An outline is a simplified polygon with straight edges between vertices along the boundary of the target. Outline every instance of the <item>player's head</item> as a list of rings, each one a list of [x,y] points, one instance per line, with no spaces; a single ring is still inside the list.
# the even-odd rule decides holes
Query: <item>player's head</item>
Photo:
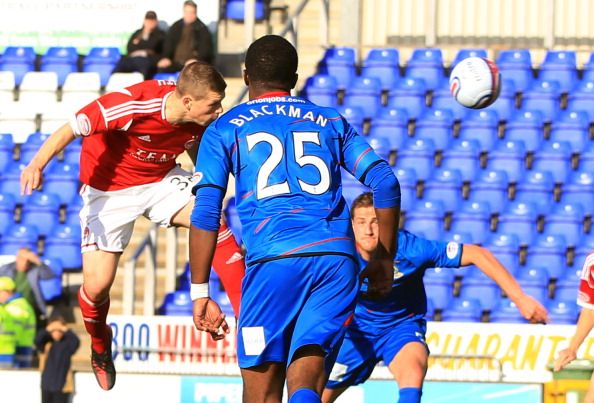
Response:
[[[185,24],[190,24],[194,23],[197,19],[197,5],[194,1],[190,0],[186,0],[188,1],[184,1],[183,8],[183,20]]]
[[[256,87],[265,90],[280,90],[289,91],[294,88],[297,80],[298,55],[293,45],[281,36],[273,35],[267,35],[258,39],[251,44],[246,52],[244,77],[246,84],[252,88]]]
[[[378,223],[374,207],[372,193],[367,192],[360,195],[352,202],[351,209],[351,219],[357,247],[362,256],[368,260],[371,255],[377,246],[379,230]]]
[[[184,121],[190,121],[205,126],[215,120],[222,111],[222,101],[225,95],[226,84],[221,74],[212,65],[199,61],[187,64],[182,70],[178,79],[176,90],[176,96],[180,100],[182,108],[184,112]]]

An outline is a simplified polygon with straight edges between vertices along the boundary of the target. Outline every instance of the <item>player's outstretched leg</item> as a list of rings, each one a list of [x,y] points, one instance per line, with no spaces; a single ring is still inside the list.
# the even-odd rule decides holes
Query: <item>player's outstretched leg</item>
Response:
[[[293,360],[287,370],[287,383],[289,398],[289,403],[321,403],[321,393],[327,380],[327,375],[324,369],[324,353],[319,345],[307,345],[300,348],[295,352]]]

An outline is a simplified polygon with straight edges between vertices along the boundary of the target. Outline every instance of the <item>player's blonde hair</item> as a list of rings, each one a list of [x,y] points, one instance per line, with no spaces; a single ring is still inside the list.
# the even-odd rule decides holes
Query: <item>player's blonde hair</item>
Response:
[[[351,206],[350,210],[351,214],[351,220],[354,216],[354,213],[355,209],[365,207],[372,207],[374,206],[373,199],[373,194],[370,192],[365,192],[356,197],[352,203]]]
[[[200,61],[196,61],[186,65],[181,72],[177,82],[176,90],[179,96],[189,95],[196,99],[204,97],[208,91],[213,91],[222,94],[225,90],[227,85],[223,77],[215,67],[208,63]]]

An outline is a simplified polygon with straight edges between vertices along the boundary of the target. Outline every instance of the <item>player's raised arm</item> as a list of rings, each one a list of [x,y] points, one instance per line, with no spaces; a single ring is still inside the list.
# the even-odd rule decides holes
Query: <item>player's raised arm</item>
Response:
[[[21,194],[31,195],[32,191],[39,188],[42,182],[42,172],[51,159],[62,150],[71,142],[75,139],[75,135],[71,126],[68,122],[54,132],[43,144],[31,161],[22,171],[20,180],[21,190]]]
[[[480,270],[496,282],[499,286],[516,305],[520,311],[523,317],[533,323],[546,323],[548,320],[548,312],[544,306],[529,295],[525,294],[518,283],[515,279],[490,251],[477,245],[469,244],[464,244],[461,259],[461,266],[465,266],[473,264],[477,266]]]

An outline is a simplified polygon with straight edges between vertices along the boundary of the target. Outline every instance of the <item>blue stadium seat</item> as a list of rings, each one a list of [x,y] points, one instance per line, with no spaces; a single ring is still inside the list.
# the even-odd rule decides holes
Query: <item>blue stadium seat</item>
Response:
[[[438,201],[421,201],[416,203],[414,208],[407,212],[404,228],[413,233],[431,240],[436,240],[440,238],[444,228],[444,217],[445,211],[442,203]]]
[[[444,150],[448,148],[450,143],[453,138],[453,132],[454,118],[452,113],[450,110],[426,109],[416,121],[414,135],[415,138],[425,138],[432,139],[437,150]]]
[[[502,298],[499,303],[494,310],[491,311],[490,318],[490,323],[528,323],[528,321],[522,316],[514,302],[507,298]]]
[[[379,79],[374,77],[355,77],[351,82],[351,84],[346,88],[343,103],[344,107],[350,107],[357,106],[362,108],[364,113],[364,118],[372,118],[377,115],[382,105],[381,102],[381,83]]]
[[[158,313],[162,315],[177,316],[192,316],[193,312],[193,304],[191,299],[189,289],[188,291],[184,290],[185,291],[175,291],[168,293],[165,297],[162,305],[158,309]]]
[[[35,155],[43,143],[49,138],[50,134],[36,132],[28,136],[25,143],[21,144],[20,151],[20,156],[19,161],[23,163],[29,163]]]
[[[54,46],[48,48],[45,54],[41,58],[41,71],[52,71],[57,73],[58,77],[58,85],[61,87],[64,83],[67,75],[77,71],[78,55],[76,48],[71,46],[63,47]]]
[[[355,198],[365,192],[370,191],[370,189],[365,186],[355,179],[350,180],[343,180],[342,187],[342,195],[350,209],[350,207]]]
[[[555,184],[552,175],[548,172],[534,171],[527,171],[524,177],[516,185],[515,197],[514,200],[520,202],[526,202],[533,203],[536,207],[539,214],[543,215],[549,213],[555,202],[554,197],[554,190]]]
[[[567,270],[562,277],[559,278],[555,284],[554,299],[559,301],[563,300],[570,301],[575,301],[577,298],[582,268],[581,265],[578,267],[574,266],[571,270]]]
[[[165,72],[158,72],[160,73],[156,73],[153,77],[153,79],[157,80],[172,81],[177,82],[178,79],[181,72],[175,72],[171,73]]]
[[[242,228],[238,213],[237,213],[235,196],[228,199],[228,202],[224,212],[227,223],[233,234],[238,244],[241,245],[242,241],[242,234],[241,230]]]
[[[337,106],[337,96],[338,84],[335,78],[329,75],[317,74],[318,75],[311,76],[307,79],[303,90],[304,96],[312,102],[320,106],[335,107]]]
[[[224,314],[229,317],[233,317],[234,315],[233,309],[227,294],[222,287],[212,287],[211,290],[212,299],[218,304]]]
[[[83,204],[82,198],[77,194],[66,206],[66,211],[65,224],[75,226],[80,226],[80,221],[79,214]]]
[[[569,204],[580,205],[586,215],[594,215],[594,193],[592,190],[594,187],[594,171],[578,171],[576,172],[571,172],[570,177],[568,182],[563,184],[562,187],[560,202],[564,204]]]
[[[480,275],[472,274],[464,277],[462,281],[460,292],[460,298],[465,299],[475,299],[479,301],[482,310],[492,310],[499,302],[501,291],[495,282],[486,276],[479,271]]]
[[[571,168],[571,149],[569,143],[562,141],[548,141],[542,143],[540,148],[535,152],[532,167],[533,170],[545,172],[547,171],[551,173],[556,183],[564,183],[567,181]]]
[[[347,89],[356,75],[356,64],[355,51],[353,48],[345,47],[337,47],[327,49],[323,58],[319,66],[319,72],[336,78],[339,89]]]
[[[419,49],[415,49],[407,63],[405,76],[408,78],[422,78],[427,86],[427,89],[432,90],[438,88],[443,80],[445,79],[442,52],[440,48],[423,48]]]
[[[529,246],[526,261],[526,266],[531,267],[536,267],[546,261],[546,265],[543,265],[547,272],[549,277],[557,279],[563,275],[567,270],[566,255],[567,244],[563,235],[550,233],[537,236],[536,242]]]
[[[573,153],[580,153],[585,149],[589,142],[589,123],[587,111],[565,111],[554,121],[552,123],[550,135],[550,141],[566,141],[568,142]]]
[[[4,171],[0,172],[0,194],[8,194],[12,195],[17,203],[21,204],[25,202],[27,196],[21,195],[20,190],[20,178],[21,172],[25,167],[27,165],[14,162],[7,166]]]
[[[453,213],[450,230],[454,232],[468,232],[472,237],[474,243],[480,244],[484,243],[490,231],[490,214],[489,205],[485,202],[478,202],[470,201],[463,203],[462,208]]]
[[[519,141],[502,141],[497,144],[496,148],[488,153],[488,159],[487,168],[490,170],[500,170],[505,171],[510,182],[517,182],[521,177],[522,173],[525,169],[525,163],[524,163],[526,152],[523,142]]]
[[[454,59],[451,64],[452,68],[461,61],[469,57],[477,57],[486,58],[488,57],[487,50],[483,48],[465,48],[458,50]]]
[[[499,69],[503,79],[508,79],[514,82],[515,89],[519,92],[523,92],[529,88],[532,84],[534,77],[532,70],[532,62],[530,52],[528,49],[519,49],[515,50],[504,50],[500,52],[496,63]]]
[[[245,11],[245,0],[226,0],[225,5],[225,17],[231,20],[238,21],[244,21]],[[264,0],[255,0],[255,4],[254,17],[256,21],[261,21],[265,19],[265,4]]]
[[[514,113],[511,118],[507,122],[505,126],[505,140],[521,141],[525,144],[526,150],[531,152],[536,150],[544,139],[544,121],[542,113],[536,110],[522,110]]]
[[[61,258],[65,271],[80,271],[82,266],[81,245],[81,231],[80,226],[68,225],[59,225],[50,236],[46,238],[45,245],[45,249],[44,253],[49,256],[58,256]]]
[[[454,99],[451,93],[448,80],[444,80],[440,86],[433,91],[431,99],[431,107],[435,109],[446,110],[446,109],[451,111],[455,120],[464,122],[468,114],[472,112],[472,110],[463,106]]]
[[[506,79],[502,79],[500,89],[500,94],[495,102],[483,110],[487,110],[494,111],[497,115],[500,121],[505,121],[509,120],[515,111],[516,99],[515,101],[516,93],[517,89],[513,81]]]
[[[425,180],[429,178],[434,168],[435,147],[433,141],[429,139],[409,139],[405,144],[403,149],[399,150],[396,165],[399,168],[409,168],[415,171],[418,180]]]
[[[440,201],[443,205],[446,211],[451,212],[457,210],[462,202],[462,178],[459,170],[439,169],[434,171],[431,177],[425,183],[424,188],[423,199],[429,201]]]
[[[417,177],[415,171],[409,168],[399,168],[393,167],[393,171],[398,179],[400,184],[401,194],[401,209],[404,211],[409,211],[414,205],[417,198],[416,185],[417,181]]]
[[[58,257],[48,256],[44,256],[42,260],[51,269],[54,274],[53,278],[39,279],[39,286],[43,297],[46,302],[54,301],[62,296],[62,283],[63,265],[61,259]]]
[[[580,154],[579,159],[579,169],[582,171],[594,172],[594,142],[590,142],[589,146]]]
[[[373,149],[378,156],[383,159],[389,162],[390,159],[391,147],[388,139],[381,137],[368,137],[367,140],[369,144]]]
[[[594,122],[594,75],[590,78],[583,78],[568,95],[567,102],[567,109],[575,111],[583,111],[587,113],[589,122]]]
[[[0,240],[2,235],[6,233],[7,229],[15,223],[14,218],[15,210],[16,206],[16,202],[13,196],[9,194],[4,194],[0,193]]]
[[[594,81],[594,52],[592,52],[589,59],[587,63],[584,64],[583,68],[583,72],[582,81]]]
[[[368,138],[383,138],[387,139],[390,145],[390,149],[393,151],[399,150],[408,138],[408,116],[405,110],[396,108],[387,107],[381,109],[378,116],[371,121]]]
[[[43,189],[45,193],[54,193],[59,199],[59,204],[68,204],[72,199],[78,195],[80,186],[79,185],[79,172],[78,165],[71,165],[67,163],[59,163],[52,166],[45,175],[44,180]]]
[[[522,94],[522,109],[527,110],[540,111],[542,114],[545,122],[552,122],[556,118],[560,111],[560,102],[561,90],[558,83],[555,81],[546,81],[540,80],[535,82],[534,82],[532,86]]]
[[[367,77],[375,77],[379,79],[383,90],[388,90],[394,87],[400,78],[399,57],[399,53],[398,49],[392,48],[385,48],[381,49],[371,49],[363,63],[362,70],[362,76]]]
[[[504,211],[503,210],[508,201],[508,186],[509,184],[507,175],[505,171],[497,170],[486,170],[481,172],[478,178],[471,183],[470,188],[470,200],[480,202],[487,202],[492,213]]]
[[[480,160],[479,156],[480,152],[480,144],[475,140],[454,140],[449,148],[443,151],[442,156],[441,167],[448,169],[457,169],[461,174],[463,181],[472,181],[477,177],[480,172]]]
[[[48,236],[59,223],[59,209],[60,201],[57,195],[49,193],[35,191],[27,200],[27,201],[22,208],[21,223],[25,225],[35,227],[39,235]]]
[[[433,318],[435,314],[435,305],[431,297],[428,297],[427,300],[427,305],[425,317],[426,320],[429,321],[433,320]]]
[[[497,234],[515,234],[519,239],[522,245],[530,245],[536,237],[537,211],[536,207],[531,203],[513,202],[508,204],[504,212],[498,216]]]
[[[549,319],[549,323],[555,325],[575,325],[578,319],[579,311],[577,303],[575,298],[569,300],[560,300],[556,299],[549,302],[547,307],[549,313],[548,317]]]
[[[27,72],[34,71],[35,67],[34,66],[36,55],[33,47],[27,46],[7,46],[4,51],[4,52],[0,58],[0,71],[13,71],[15,78],[15,84],[19,87],[24,76]]]
[[[442,313],[442,320],[446,322],[480,322],[481,318],[481,307],[479,301],[475,299],[454,298]]]
[[[421,78],[404,78],[406,79],[399,80],[395,88],[389,91],[388,106],[405,109],[410,119],[418,119],[422,114],[426,108],[426,86],[424,80]]]
[[[0,133],[0,172],[2,172],[8,165],[12,164],[13,160],[13,155],[14,145],[13,138],[12,134],[8,133]]]
[[[532,267],[520,270],[517,280],[525,293],[531,296],[544,305],[546,305],[548,299],[548,287],[549,279],[547,270],[542,267]],[[547,262],[542,262],[543,267]]]
[[[509,234],[496,233],[489,236],[484,247],[487,249],[501,262],[503,266],[507,268],[510,273],[515,274],[519,266],[520,241],[517,235]]]
[[[66,146],[64,150],[64,162],[71,165],[80,166],[80,155],[82,147],[82,141],[75,140]]]
[[[359,106],[345,107],[347,106],[342,106],[337,108],[338,111],[357,132],[361,135],[363,135],[364,114],[364,110]]]
[[[566,204],[561,204],[556,206],[552,213],[546,216],[544,228],[547,233],[563,235],[569,246],[576,246],[580,241],[584,234],[583,226],[584,212],[580,205]]]
[[[15,255],[20,248],[26,247],[37,253],[37,247],[38,233],[36,227],[20,224],[12,224],[2,235],[0,246],[0,255]]]
[[[498,123],[499,119],[495,111],[487,109],[482,110],[472,110],[460,124],[459,139],[464,140],[475,140],[479,145],[481,152],[492,150],[498,138]]]
[[[117,64],[121,56],[119,48],[115,47],[92,47],[89,51],[88,55],[85,56],[83,60],[83,72],[97,72],[100,76],[101,87],[106,85],[113,70]]]
[[[446,268],[435,268],[433,269],[427,269],[424,274],[423,282],[425,286],[426,295],[430,297],[435,309],[443,309],[447,307],[453,297],[454,270]]]
[[[576,60],[576,55],[575,51],[559,50],[548,50],[546,54],[543,62],[540,66],[538,78],[541,80],[556,81],[559,85],[561,91],[566,93],[573,89],[578,79],[577,75]]]

